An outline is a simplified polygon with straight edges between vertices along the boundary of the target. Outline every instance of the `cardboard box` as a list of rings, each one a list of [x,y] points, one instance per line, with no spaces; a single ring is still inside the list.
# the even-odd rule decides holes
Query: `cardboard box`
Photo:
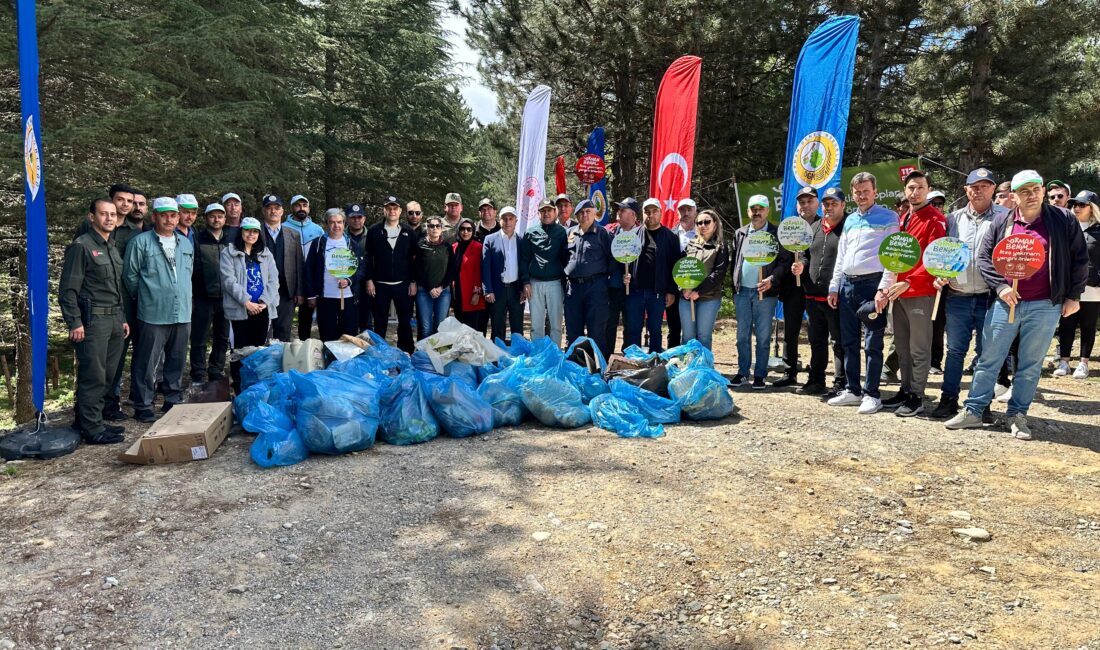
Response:
[[[198,404],[181,404],[174,407],[151,426],[149,430],[126,451],[119,456],[123,462],[138,464],[158,464],[208,459],[228,436],[232,423],[232,402],[217,402]]]

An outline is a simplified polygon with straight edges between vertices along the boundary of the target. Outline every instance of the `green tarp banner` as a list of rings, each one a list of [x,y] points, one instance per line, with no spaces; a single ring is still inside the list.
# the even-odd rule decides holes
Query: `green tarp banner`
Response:
[[[846,167],[842,169],[842,181],[841,188],[848,197],[848,209],[853,210],[856,206],[850,195],[850,180],[857,173],[866,171],[874,175],[877,180],[878,195],[876,202],[891,209],[895,198],[903,194],[902,178],[910,171],[920,168],[918,159],[903,159],[856,167]],[[782,190],[780,178],[753,182],[738,182],[736,186],[742,225],[747,222],[749,213],[747,207],[749,197],[756,194],[764,194],[771,202],[770,220],[777,224],[781,212]],[[822,188],[819,193],[823,192],[826,188]]]

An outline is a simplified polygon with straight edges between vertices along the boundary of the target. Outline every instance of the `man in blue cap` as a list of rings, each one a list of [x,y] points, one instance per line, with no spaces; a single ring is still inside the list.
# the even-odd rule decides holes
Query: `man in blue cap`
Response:
[[[310,204],[308,198],[301,194],[292,196],[290,218],[286,219],[285,226],[290,229],[298,232],[301,241],[304,261],[308,256],[309,247],[314,240],[325,235],[324,229],[310,218]],[[298,338],[304,340],[311,338],[314,314],[314,309],[307,301],[303,300],[298,309]]]
[[[602,352],[605,348],[604,338],[608,308],[608,278],[613,260],[611,253],[611,238],[606,229],[596,224],[597,211],[593,202],[586,199],[577,204],[574,213],[578,223],[568,230],[566,246],[569,258],[564,270],[567,277],[566,295],[564,301],[567,345],[583,335],[589,337]]]
[[[367,217],[362,203],[348,203],[344,210],[346,217],[346,234],[353,245],[361,252],[365,252],[366,236],[367,230],[365,224]],[[367,293],[365,289],[366,282],[360,273],[360,287],[356,287],[354,292],[358,300],[358,326],[360,331],[373,329],[373,300]]]

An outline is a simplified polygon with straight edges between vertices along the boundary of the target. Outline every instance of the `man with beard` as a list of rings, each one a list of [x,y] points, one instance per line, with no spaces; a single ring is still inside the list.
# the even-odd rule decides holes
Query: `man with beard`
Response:
[[[500,230],[502,226],[498,223],[497,214],[497,210],[493,202],[490,198],[483,198],[479,203],[479,210],[480,220],[474,234],[474,239],[482,244],[487,236]]]

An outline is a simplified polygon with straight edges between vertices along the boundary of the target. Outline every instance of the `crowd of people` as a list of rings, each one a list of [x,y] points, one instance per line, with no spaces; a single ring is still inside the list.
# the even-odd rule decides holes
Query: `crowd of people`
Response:
[[[912,171],[894,210],[876,204],[877,184],[873,174],[857,173],[848,187],[802,188],[797,195],[797,217],[809,223],[813,239],[805,252],[780,251],[772,263],[746,260],[746,242],[757,231],[777,232],[767,196],[749,198],[747,223],[726,235],[719,214],[681,199],[677,228],[662,226],[662,205],[657,199],[619,201],[605,226],[594,203],[561,194],[538,205],[539,220],[519,233],[516,208],[481,199],[476,220],[464,216],[461,195],[447,193],[442,216],[425,216],[419,203],[384,197],[381,222],[367,226],[367,212],[360,202],[326,209],[317,223],[307,196],[293,195],[287,215],[281,196],[263,196],[260,217],[243,216],[241,196],[229,192],[203,209],[204,228],[196,228],[200,204],[191,193],[152,199],[121,183],[93,202],[65,256],[58,302],[78,358],[76,426],[89,444],[117,443],[123,440],[121,387],[127,347],[132,346],[129,396],[138,422],[155,422],[154,401],[160,392],[163,412],[180,402],[185,365],[193,384],[225,378],[229,350],[312,336],[328,341],[369,329],[384,337],[395,314],[397,347],[412,353],[415,338],[430,337],[449,314],[481,333],[508,342],[510,333],[549,338],[560,345],[585,335],[606,353],[637,345],[657,352],[695,338],[709,349],[727,281],[737,316],[735,387],[768,388],[769,346],[777,303],[784,305],[784,374],[770,386],[824,397],[828,405],[870,414],[886,409],[902,417],[924,414],[929,373],[943,373],[941,396],[931,415],[950,428],[978,427],[991,421],[990,402],[1007,401],[1006,421],[1016,438],[1031,438],[1026,417],[1051,340],[1057,331],[1060,357],[1054,375],[1068,375],[1075,340],[1080,339],[1074,377],[1087,378],[1100,307],[1100,197],[1088,190],[1072,196],[1068,185],[1025,169],[1000,186],[984,167],[968,174],[965,206],[945,214],[946,196],[931,189],[926,172]],[[957,278],[936,279],[920,264],[901,274],[885,269],[877,254],[884,237],[899,231],[914,235],[923,247],[946,235],[968,244],[972,263]],[[1020,232],[1042,239],[1047,255],[1041,270],[1015,288],[996,272],[991,257],[997,241]],[[672,268],[685,255],[698,259],[704,270],[703,282],[689,291],[676,286]],[[612,238],[634,232],[640,253],[634,262],[620,264],[612,255]],[[810,353],[805,382],[800,384],[799,340],[805,317]],[[976,353],[969,396],[960,406],[964,364],[972,345]],[[900,372],[900,390],[884,400],[879,387]],[[229,376],[238,388],[240,362],[230,362]],[[885,353],[887,325],[893,325],[893,350]],[[933,301],[941,290],[943,303],[933,320]],[[846,188],[857,206],[848,213]]]

